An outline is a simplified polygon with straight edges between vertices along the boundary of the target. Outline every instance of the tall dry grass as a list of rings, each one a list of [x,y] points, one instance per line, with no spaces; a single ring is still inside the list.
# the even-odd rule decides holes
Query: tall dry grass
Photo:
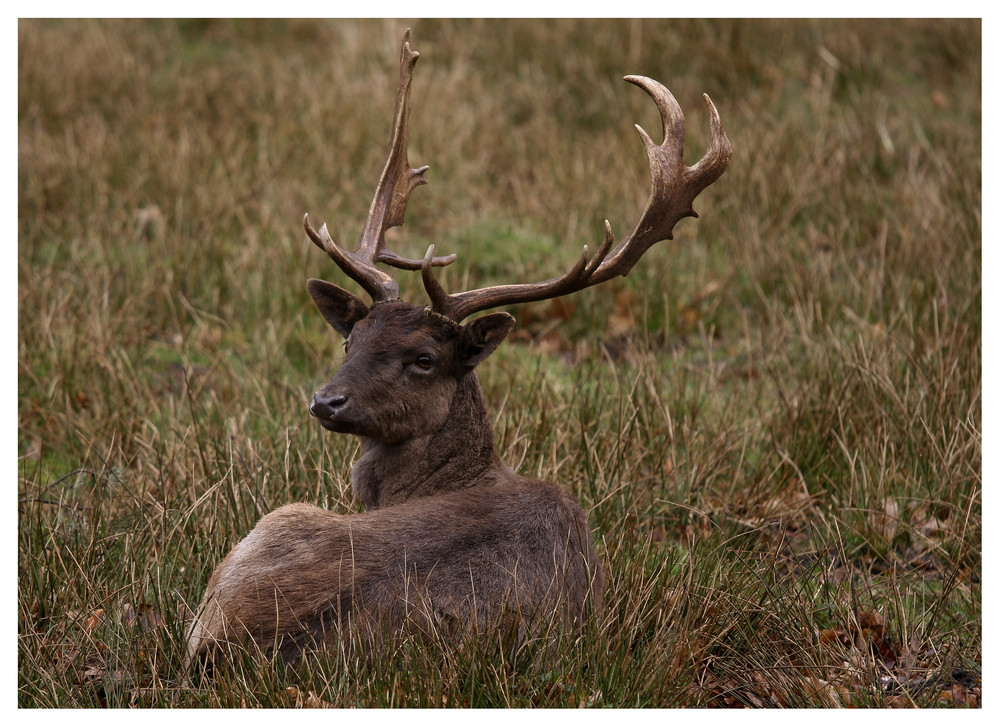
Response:
[[[19,22],[18,149],[18,701],[21,706],[337,705],[394,706],[929,706],[978,704],[982,653],[981,308],[981,24],[976,21],[297,21],[23,21]],[[600,233],[605,216],[621,235],[641,211],[648,185],[645,157],[631,124],[658,131],[656,109],[622,74],[647,74],[669,85],[688,115],[688,160],[698,158],[708,134],[700,93],[712,95],[736,151],[730,171],[697,201],[703,218],[678,225],[676,240],[653,248],[630,278],[562,302],[516,308],[520,329],[481,370],[503,458],[522,473],[562,482],[587,505],[609,572],[606,615],[578,641],[565,643],[560,669],[545,671],[498,659],[487,643],[450,653],[411,644],[359,666],[334,648],[290,675],[250,662],[211,688],[184,687],[179,664],[184,621],[216,563],[265,511],[299,499],[350,512],[351,439],[322,435],[305,412],[310,394],[336,363],[339,349],[304,293],[307,277],[341,277],[304,238],[299,221],[307,210],[345,243],[358,234],[385,151],[402,29],[409,25],[421,57],[414,82],[410,160],[431,165],[430,184],[415,192],[394,248],[415,257],[432,241],[460,258],[442,277],[449,288],[548,277],[564,270]],[[421,300],[419,281],[403,277],[404,296]]]

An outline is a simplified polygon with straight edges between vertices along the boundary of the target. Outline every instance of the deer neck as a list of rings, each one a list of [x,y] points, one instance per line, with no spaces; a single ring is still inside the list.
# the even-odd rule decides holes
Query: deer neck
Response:
[[[462,379],[453,397],[446,422],[439,430],[395,444],[390,444],[365,437],[361,438],[361,454],[352,467],[352,488],[368,509],[396,504],[408,500],[493,482],[506,468],[496,455],[490,423],[482,391],[476,375],[473,371]]]

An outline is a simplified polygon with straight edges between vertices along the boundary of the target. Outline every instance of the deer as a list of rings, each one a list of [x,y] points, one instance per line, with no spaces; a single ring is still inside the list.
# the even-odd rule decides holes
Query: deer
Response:
[[[325,320],[345,341],[344,363],[314,395],[308,409],[321,428],[360,439],[360,452],[351,469],[351,488],[365,511],[346,515],[304,503],[287,504],[265,515],[214,569],[187,637],[185,664],[211,664],[231,647],[250,648],[294,662],[309,644],[329,642],[346,623],[393,631],[413,622],[432,630],[443,624],[459,634],[514,623],[522,639],[543,625],[561,630],[578,629],[601,613],[605,574],[580,500],[559,485],[514,473],[496,453],[491,423],[476,369],[512,331],[516,319],[498,308],[562,297],[627,274],[654,243],[672,239],[676,222],[694,216],[693,200],[727,170],[733,151],[711,98],[703,94],[710,118],[710,142],[703,158],[689,168],[683,162],[684,114],[669,89],[649,77],[630,75],[623,79],[643,89],[658,106],[665,140],[658,145],[636,124],[650,163],[651,192],[638,221],[618,244],[606,220],[603,239],[592,256],[587,245],[570,271],[549,280],[446,293],[433,270],[453,263],[457,255],[437,256],[432,243],[421,260],[403,257],[386,248],[385,232],[402,224],[411,191],[426,182],[427,166],[411,169],[408,157],[408,125],[412,76],[419,54],[411,49],[409,29],[402,38],[399,81],[388,153],[356,250],[345,250],[334,242],[325,223],[315,231],[306,213],[302,223],[307,237],[369,295],[371,303],[332,283],[310,278],[306,289]],[[430,305],[401,301],[398,281],[376,264],[420,274]]]

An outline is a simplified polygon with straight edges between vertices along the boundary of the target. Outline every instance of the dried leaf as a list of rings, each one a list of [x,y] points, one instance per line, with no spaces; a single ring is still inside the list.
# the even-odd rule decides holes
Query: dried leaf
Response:
[[[83,625],[83,630],[88,636],[93,633],[104,619],[104,609],[100,608],[94,611],[88,616]]]
[[[951,693],[953,704],[957,707],[962,707],[967,706],[969,694],[967,689],[961,684],[956,683],[951,686]]]
[[[884,618],[878,611],[859,609],[856,614],[859,626],[864,629],[877,630],[884,631]]]
[[[103,678],[106,672],[106,668],[102,665],[91,665],[86,668],[83,673],[84,681],[91,680],[98,680]]]
[[[898,656],[889,639],[882,614],[873,610],[858,610],[856,614],[857,622],[860,629],[855,638],[856,645],[863,651],[869,649],[887,668],[893,668],[897,662]]]
[[[818,636],[822,644],[837,644],[849,650],[843,656],[857,668],[864,668],[868,660],[873,656],[889,669],[894,668],[899,658],[889,638],[882,614],[873,610],[858,609],[855,614],[854,619],[840,627],[823,629]]]
[[[820,634],[820,641],[825,644],[834,643],[839,643],[845,646],[851,646],[853,641],[846,631],[841,628],[828,628],[822,630]]]
[[[890,497],[885,500],[881,511],[877,511],[872,514],[871,521],[871,526],[875,533],[879,535],[884,542],[891,543],[895,537],[899,526],[899,506],[895,498]]]
[[[837,685],[815,677],[805,676],[803,680],[803,687],[807,702],[818,703],[817,706],[839,708],[851,705],[851,697],[849,691],[841,685]]]
[[[335,708],[334,705],[319,698],[312,690],[305,693],[296,686],[291,686],[286,688],[285,692],[291,703],[290,707],[302,709],[320,709]]]
[[[932,538],[938,536],[947,529],[947,523],[935,517],[931,517],[918,523],[914,527],[914,531],[925,538]]]
[[[698,324],[703,318],[702,312],[695,308],[684,308],[680,314],[678,324],[678,329],[683,332],[691,331],[696,328]]]

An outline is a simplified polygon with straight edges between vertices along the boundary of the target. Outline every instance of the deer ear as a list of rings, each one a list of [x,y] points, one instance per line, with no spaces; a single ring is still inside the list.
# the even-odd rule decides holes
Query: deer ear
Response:
[[[321,313],[329,324],[345,338],[349,336],[355,324],[367,316],[370,308],[360,299],[342,288],[322,280],[310,279],[307,284],[308,291]]]
[[[499,312],[477,318],[466,325],[462,327],[458,347],[458,363],[468,371],[473,370],[477,365],[494,351],[510,332],[515,322],[514,318],[506,312]]]

